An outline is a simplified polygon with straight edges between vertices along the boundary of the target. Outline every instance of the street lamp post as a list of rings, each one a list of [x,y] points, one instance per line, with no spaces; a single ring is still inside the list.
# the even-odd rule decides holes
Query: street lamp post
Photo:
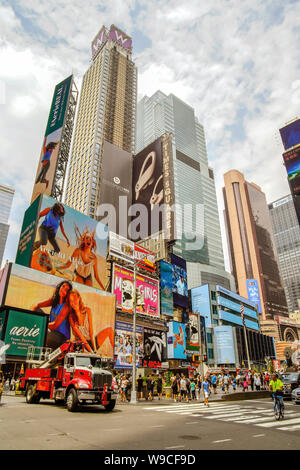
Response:
[[[136,382],[136,260],[134,260],[134,277],[133,298],[133,343],[132,376],[132,381],[131,398],[130,402],[131,404],[135,404],[137,403]]]
[[[244,307],[241,303],[241,314],[243,325],[244,333],[246,348],[247,357],[248,367],[249,371],[251,368],[250,357],[249,353],[248,342],[246,329],[245,325],[244,314]]]

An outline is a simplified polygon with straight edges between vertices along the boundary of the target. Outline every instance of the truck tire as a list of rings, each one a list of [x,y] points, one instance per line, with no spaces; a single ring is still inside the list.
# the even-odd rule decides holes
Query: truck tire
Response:
[[[68,393],[66,403],[68,411],[73,412],[78,408],[78,399],[76,390],[72,388]]]
[[[115,406],[116,402],[116,400],[111,400],[109,404],[104,406],[105,410],[108,411],[108,412],[113,410]]]
[[[35,389],[34,385],[29,385],[26,391],[26,402],[29,404],[35,403]]]

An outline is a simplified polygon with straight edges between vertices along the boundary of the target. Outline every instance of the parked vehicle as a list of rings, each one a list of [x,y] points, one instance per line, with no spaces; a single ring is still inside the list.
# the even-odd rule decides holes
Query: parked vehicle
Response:
[[[42,399],[52,399],[57,403],[61,402],[66,404],[68,411],[73,412],[81,405],[90,404],[102,405],[108,411],[112,411],[115,406],[117,396],[112,387],[112,374],[108,371],[101,368],[101,357],[96,354],[93,354],[84,352],[84,343],[78,342],[67,342],[53,352],[47,352],[43,360],[35,364],[31,361],[36,367],[26,369],[24,377],[21,378],[20,389],[25,390],[26,402],[30,404],[37,403]]]
[[[283,383],[284,387],[283,390],[283,394],[284,398],[291,398],[292,394],[292,391],[297,388],[300,387],[300,372],[284,372],[286,373],[282,373],[280,378]]]
[[[299,404],[300,402],[300,387],[296,388],[292,391],[291,397],[293,402],[297,404]]]

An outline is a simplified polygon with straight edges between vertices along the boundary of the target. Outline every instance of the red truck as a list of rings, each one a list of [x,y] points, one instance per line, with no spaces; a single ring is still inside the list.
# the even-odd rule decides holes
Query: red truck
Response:
[[[53,399],[57,403],[66,403],[68,411],[73,412],[81,405],[90,404],[95,404],[104,406],[105,410],[110,411],[114,409],[117,396],[112,386],[112,374],[108,371],[101,368],[101,357],[96,354],[93,354],[84,352],[84,343],[80,342],[67,342],[52,352],[46,354],[43,361],[39,361],[34,368],[27,368],[20,382],[20,390],[25,390],[26,402],[31,404],[39,402],[41,398],[48,399]]]

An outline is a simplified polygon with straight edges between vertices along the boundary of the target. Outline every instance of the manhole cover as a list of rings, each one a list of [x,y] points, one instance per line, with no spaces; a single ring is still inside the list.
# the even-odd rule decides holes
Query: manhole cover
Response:
[[[180,439],[191,440],[195,440],[200,439],[200,437],[193,435],[186,435],[182,436],[179,436]]]

